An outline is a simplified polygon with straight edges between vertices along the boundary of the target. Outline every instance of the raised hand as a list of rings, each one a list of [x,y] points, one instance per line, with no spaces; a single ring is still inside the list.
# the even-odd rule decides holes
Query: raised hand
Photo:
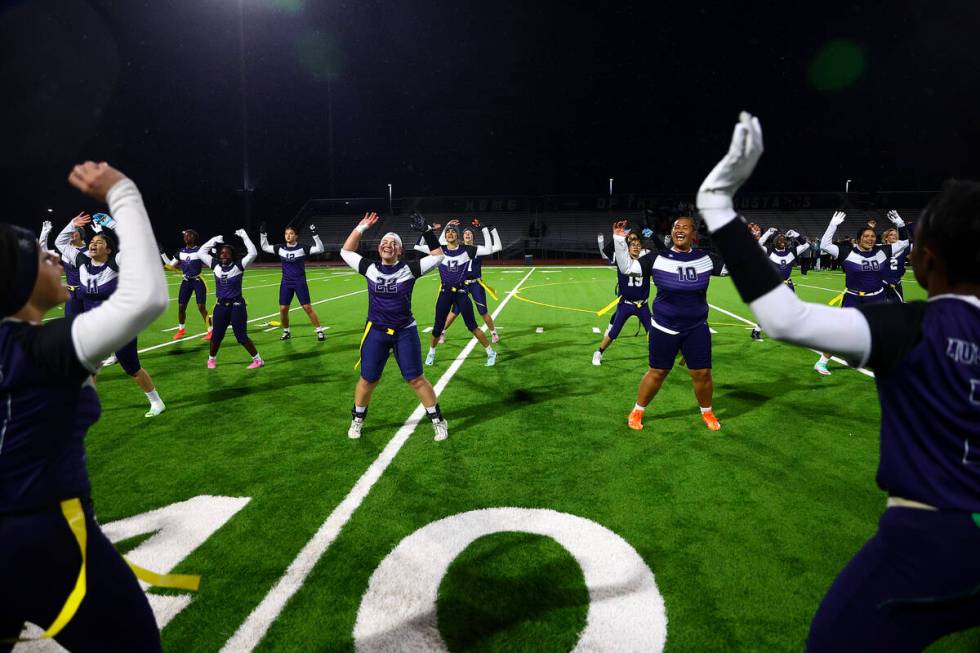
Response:
[[[90,215],[83,211],[76,216],[72,220],[72,224],[76,227],[83,227],[91,222],[92,219]]]
[[[87,195],[101,202],[105,202],[108,191],[119,181],[125,179],[125,175],[105,162],[95,163],[90,160],[75,166],[70,173],[68,179],[69,183]]]
[[[624,220],[613,223],[613,234],[617,236],[625,237],[629,231],[626,227],[628,223],[628,220]]]
[[[243,240],[247,237],[247,233],[245,229],[241,228],[239,228],[239,229],[235,231],[235,235],[243,239]]]
[[[888,219],[897,227],[900,228],[905,226],[904,220],[901,217],[896,210],[890,210],[887,214]]]
[[[733,208],[733,195],[750,176],[763,152],[763,143],[761,126],[758,119],[747,112],[742,111],[734,129],[729,150],[719,163],[715,166],[702,183],[697,196],[697,205],[699,209]]]
[[[785,236],[789,238],[796,238],[800,236],[799,232],[796,231],[792,229],[786,231]]]
[[[471,221],[471,225],[475,227],[481,227],[481,223],[479,219],[475,218]]]
[[[309,228],[311,232],[314,236],[317,234],[317,230],[316,225],[311,223],[309,226]]]
[[[375,212],[367,212],[362,219],[358,225],[358,229],[362,230],[362,233],[371,227],[378,222],[379,218],[378,214]]]
[[[423,233],[429,230],[429,228],[424,218],[421,214],[417,212],[413,212],[411,216],[411,230]]]
[[[775,227],[771,227],[765,232],[765,236],[767,237],[771,236],[776,233],[778,229]]]
[[[835,211],[832,217],[831,223],[830,224],[836,227],[843,223],[846,217],[846,213],[839,211]]]

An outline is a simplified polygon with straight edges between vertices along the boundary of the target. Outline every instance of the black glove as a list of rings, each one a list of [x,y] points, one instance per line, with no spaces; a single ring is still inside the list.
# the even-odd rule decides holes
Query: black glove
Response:
[[[430,229],[423,216],[417,212],[413,212],[411,216],[411,229],[423,233],[430,231]]]
[[[474,227],[479,228],[482,226],[480,220],[476,218],[475,218],[471,221],[471,225]]]
[[[259,227],[259,231],[262,235],[267,233],[267,228],[266,221],[265,223],[264,221],[260,223]]]
[[[311,234],[315,236],[317,234],[317,230],[315,224],[310,223],[309,228],[311,232]]]

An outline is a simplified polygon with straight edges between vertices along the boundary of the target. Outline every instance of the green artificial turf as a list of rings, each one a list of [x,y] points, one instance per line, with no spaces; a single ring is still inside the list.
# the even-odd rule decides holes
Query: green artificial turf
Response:
[[[873,379],[832,362],[830,378],[811,370],[818,354],[772,341],[752,342],[747,323],[712,309],[714,409],[723,429],[712,433],[703,426],[685,367],[676,367],[647,411],[643,432],[630,431],[625,422],[646,364],[646,339],[632,319],[597,368],[590,361],[610,316],[595,314],[613,298],[615,274],[605,267],[515,268],[486,267],[485,278],[499,292],[492,311],[522,279],[523,286],[496,317],[501,337],[497,366],[487,369],[479,346],[471,352],[439,397],[450,428],[450,440],[435,444],[427,419],[418,426],[257,646],[259,651],[351,651],[358,608],[374,569],[401,540],[432,521],[483,507],[547,508],[595,521],[630,543],[652,571],[667,608],[667,651],[800,651],[811,619],[832,579],[875,529],[886,498],[873,482],[878,456],[879,407]],[[248,497],[251,501],[174,569],[203,575],[201,590],[162,632],[167,651],[219,651],[410,416],[418,402],[391,359],[375,394],[360,441],[346,438],[367,300],[365,279],[343,268],[311,268],[308,272],[315,308],[328,331],[326,343],[318,343],[303,311],[292,311],[292,341],[279,342],[280,331],[265,324],[276,317],[279,269],[258,268],[245,273],[251,335],[267,366],[247,371],[249,357],[228,331],[215,370],[208,370],[202,323],[191,305],[186,339],[172,344],[176,303],[140,336],[141,360],[168,406],[164,415],[145,420],[146,399],[116,365],[98,376],[104,414],[86,438],[95,505],[103,524],[202,495]],[[453,650],[569,650],[583,627],[588,600],[579,567],[557,542],[528,534],[497,534],[473,542],[450,568],[439,589],[438,618],[442,637]],[[842,275],[827,272],[798,276],[798,293],[804,300],[828,302],[843,285]],[[470,337],[458,320],[425,375],[434,382],[445,374]],[[413,306],[420,330],[432,324],[437,278],[435,271],[417,283]],[[745,318],[751,317],[728,279],[713,279],[708,302]],[[977,650],[980,640],[976,631],[937,644],[936,651]],[[908,275],[908,296],[924,296]],[[170,292],[175,298],[179,276],[170,274]]]

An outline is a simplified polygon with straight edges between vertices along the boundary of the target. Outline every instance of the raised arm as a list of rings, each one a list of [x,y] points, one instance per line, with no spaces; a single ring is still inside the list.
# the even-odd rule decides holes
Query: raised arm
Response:
[[[428,248],[429,255],[422,258],[419,262],[420,275],[423,275],[438,266],[444,258],[442,247],[432,228],[428,225],[423,217],[417,212],[412,214],[411,223],[411,228],[420,233]]]
[[[845,221],[846,213],[837,210],[833,215],[831,220],[821,239],[820,246],[822,250],[830,254],[836,258],[840,258],[840,251],[839,247],[833,244],[833,240],[837,227]]]
[[[262,250],[267,253],[274,254],[275,250],[274,246],[270,244],[268,240],[266,227],[266,223],[264,221],[259,225],[260,237],[260,246]]]
[[[176,258],[172,258],[168,256],[165,252],[160,252],[160,256],[164,264],[172,266],[176,266],[178,262]]]
[[[629,257],[625,234],[625,221],[621,221],[613,224],[614,259],[620,272],[625,275],[638,276],[643,274],[643,270],[640,262]]]
[[[235,233],[243,240],[246,248],[246,255],[242,258],[241,263],[242,267],[245,268],[249,266],[257,257],[258,252],[245,229],[238,229]]]
[[[365,273],[361,268],[362,258],[357,252],[362,235],[375,224],[376,224],[379,218],[376,212],[365,213],[364,217],[352,231],[345,241],[340,252],[342,258],[349,266],[360,274]]]
[[[764,250],[766,249],[766,244],[768,240],[772,235],[776,233],[777,229],[774,227],[770,227],[760,238],[758,241],[759,246]]]
[[[71,246],[72,234],[76,228],[82,227],[91,222],[91,217],[83,211],[70,221],[55,238],[55,247],[64,260],[75,265],[80,253]]]
[[[890,210],[887,214],[888,219],[893,223],[897,230],[899,235],[899,240],[892,244],[892,249],[891,256],[896,256],[900,254],[909,247],[910,243],[905,222],[896,210]]]
[[[759,248],[753,246],[753,239],[733,209],[733,195],[749,177],[763,151],[761,127],[757,119],[743,112],[734,132],[729,152],[709,174],[698,192],[698,206],[743,300],[747,303],[762,327],[773,338],[816,349],[839,353],[854,364],[864,365],[871,353],[871,331],[867,320],[858,309],[839,309],[824,305],[803,302],[783,284],[779,274]]]
[[[487,227],[483,227],[482,230],[484,245],[478,246],[476,252],[477,256],[488,256],[500,250],[494,249],[494,242]]]
[[[99,369],[101,360],[131,340],[163,312],[168,304],[166,281],[161,267],[155,263],[157,250],[155,238],[140,194],[135,184],[106,163],[87,162],[74,167],[69,178],[70,183],[95,199],[107,202],[111,213],[116,218],[120,247],[126,247],[128,255],[118,269],[118,288],[107,301],[95,308],[78,316],[71,325],[71,336],[79,361],[89,370],[94,372]]]
[[[310,224],[309,226],[314,242],[314,246],[310,248],[309,253],[312,254],[318,254],[323,253],[325,249],[322,241],[319,236],[317,232],[316,226],[314,224]]]
[[[38,241],[42,249],[46,251],[48,250],[48,238],[50,233],[52,229],[52,223],[48,220],[43,221],[41,230],[38,239]]]
[[[213,258],[210,254],[210,250],[214,247],[217,242],[223,242],[224,240],[223,236],[219,235],[214,237],[213,237],[200,246],[196,254],[197,258],[203,262],[208,268],[213,268],[214,263]]]
[[[490,227],[489,230],[491,235],[492,241],[492,248],[494,253],[501,252],[503,248],[502,245],[502,240],[498,231],[496,227]]]

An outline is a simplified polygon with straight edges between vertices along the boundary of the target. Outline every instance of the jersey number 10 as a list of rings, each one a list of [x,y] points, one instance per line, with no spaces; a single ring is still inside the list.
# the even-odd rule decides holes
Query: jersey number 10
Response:
[[[678,268],[679,281],[697,281],[697,270],[693,267],[686,267],[682,268]]]

